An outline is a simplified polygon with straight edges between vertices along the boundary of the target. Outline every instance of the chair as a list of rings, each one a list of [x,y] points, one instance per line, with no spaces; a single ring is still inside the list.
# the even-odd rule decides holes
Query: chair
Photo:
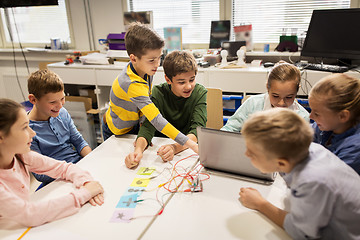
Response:
[[[207,93],[207,122],[206,127],[216,129],[220,129],[223,125],[223,105],[222,94],[222,90],[217,88],[207,88],[208,92]]]

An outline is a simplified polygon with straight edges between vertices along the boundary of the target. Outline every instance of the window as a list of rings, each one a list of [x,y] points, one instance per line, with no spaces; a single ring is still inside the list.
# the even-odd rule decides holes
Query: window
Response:
[[[128,7],[129,11],[153,11],[153,28],[163,37],[163,27],[182,27],[182,40],[184,44],[203,43],[209,43],[210,39],[210,33],[211,21],[219,20],[219,0],[166,0],[168,1],[160,0],[154,0],[150,1],[146,0],[128,0]]]
[[[45,6],[21,7],[1,9],[2,22],[3,26],[6,45],[10,45],[11,41],[7,25],[7,21],[9,21],[9,27],[15,43],[21,42],[25,46],[43,46],[50,43],[50,38],[58,38],[71,44],[70,32],[66,10],[65,0],[58,0],[59,6]],[[4,12],[7,11],[7,14]]]
[[[252,34],[254,43],[275,43],[279,41],[279,37],[282,33],[283,29],[287,28],[287,34],[290,35],[292,31],[296,31],[297,35],[300,35],[306,31],[312,15],[312,10],[320,9],[350,8],[350,0],[300,0],[271,0],[267,1],[259,0],[233,0],[232,7],[232,22],[234,26],[250,23],[252,24]]]

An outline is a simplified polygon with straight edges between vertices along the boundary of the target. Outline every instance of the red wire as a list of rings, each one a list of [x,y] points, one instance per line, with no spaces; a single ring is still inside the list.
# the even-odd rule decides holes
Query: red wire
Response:
[[[193,181],[195,177],[206,176],[206,178],[202,179],[200,179],[200,181],[204,181],[209,179],[210,177],[208,174],[204,173],[200,173],[203,167],[201,164],[199,165],[193,170],[189,172],[185,173],[179,173],[176,167],[177,166],[179,162],[183,161],[188,158],[189,158],[196,155],[194,154],[181,159],[175,163],[172,169],[171,175],[172,175],[171,179],[161,186],[165,189],[170,192],[178,192],[180,187],[184,181],[184,180]],[[183,180],[179,183],[181,184],[176,184],[176,179],[179,178],[180,176]],[[175,187],[171,190],[171,186],[174,181],[175,183]],[[191,190],[187,189],[182,191],[182,192],[186,191],[187,192]],[[196,170],[198,166],[201,166],[200,169]],[[186,170],[186,169],[182,167],[181,167],[185,172]],[[173,174],[176,173],[176,175]]]

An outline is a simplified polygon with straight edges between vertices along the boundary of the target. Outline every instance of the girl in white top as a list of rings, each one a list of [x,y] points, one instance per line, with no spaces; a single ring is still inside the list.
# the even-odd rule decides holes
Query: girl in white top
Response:
[[[269,74],[266,85],[268,92],[264,94],[255,95],[246,100],[228,120],[225,126],[222,127],[221,130],[236,132],[240,132],[244,123],[249,117],[253,113],[277,107],[289,108],[297,113],[307,121],[309,121],[309,112],[295,100],[300,84],[301,77],[299,69],[293,65],[283,62],[281,62],[275,66]]]

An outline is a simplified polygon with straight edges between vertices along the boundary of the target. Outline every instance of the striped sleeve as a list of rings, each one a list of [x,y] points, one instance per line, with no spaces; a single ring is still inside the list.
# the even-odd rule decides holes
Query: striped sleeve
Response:
[[[149,94],[149,88],[145,80],[136,75],[132,73],[130,68],[128,68],[128,73],[132,82],[129,87],[127,92],[130,99],[140,110],[156,129],[160,132],[179,143],[179,144],[184,145],[188,141],[188,137],[182,133],[178,130],[172,125],[163,117],[158,109],[151,100]]]

